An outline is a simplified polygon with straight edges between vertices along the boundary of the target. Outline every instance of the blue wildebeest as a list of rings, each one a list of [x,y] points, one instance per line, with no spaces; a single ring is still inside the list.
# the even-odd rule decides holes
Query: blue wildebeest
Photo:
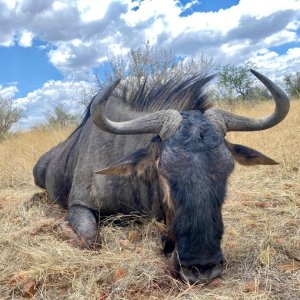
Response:
[[[88,247],[97,241],[98,234],[97,225],[100,216],[108,216],[118,213],[129,214],[135,211],[164,221],[168,232],[165,238],[165,251],[175,252],[173,264],[175,268],[182,278],[190,282],[207,282],[220,275],[223,268],[223,257],[220,243],[223,233],[223,226],[221,208],[225,197],[227,180],[234,167],[234,160],[245,165],[265,164],[272,165],[277,163],[261,153],[245,146],[229,143],[224,137],[228,131],[251,131],[267,129],[281,122],[289,112],[289,100],[285,93],[270,80],[258,72],[251,70],[254,75],[269,89],[276,103],[275,111],[271,115],[257,119],[244,117],[219,109],[211,107],[203,89],[212,77],[206,76],[194,76],[180,81],[172,80],[148,90],[143,86],[130,101],[126,97],[126,91],[118,88],[119,79],[97,94],[91,102],[79,127],[63,142],[51,149],[39,159],[33,170],[35,183],[48,191],[50,197],[68,209],[68,221],[74,231],[72,235]]]

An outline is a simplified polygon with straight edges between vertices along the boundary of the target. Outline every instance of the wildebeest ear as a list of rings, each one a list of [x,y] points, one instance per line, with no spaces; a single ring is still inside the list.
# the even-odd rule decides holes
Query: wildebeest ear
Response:
[[[134,172],[137,172],[139,174],[143,172],[147,166],[148,166],[152,163],[155,163],[159,153],[159,147],[155,144],[150,144],[150,146],[146,148],[138,150],[109,167],[99,170],[95,172],[97,174],[122,176],[130,175]]]
[[[133,170],[132,165],[129,163],[125,164],[113,165],[113,166],[102,169],[95,172],[95,174],[110,175],[120,176],[121,175],[128,175],[132,174]]]
[[[231,153],[234,159],[239,163],[246,166],[257,165],[275,165],[279,164],[279,163],[268,157],[260,152],[249,147],[237,144],[233,144],[225,140],[226,141],[226,145],[228,149]]]

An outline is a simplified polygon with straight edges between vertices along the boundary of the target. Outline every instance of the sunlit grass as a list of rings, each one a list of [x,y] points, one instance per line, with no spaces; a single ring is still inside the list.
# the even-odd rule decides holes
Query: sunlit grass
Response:
[[[280,125],[266,131],[246,133],[230,133],[226,136],[231,142],[245,145],[255,148],[279,162],[278,166],[245,167],[237,165],[229,183],[228,196],[223,211],[225,230],[223,241],[223,248],[226,259],[226,267],[222,277],[205,286],[201,285],[189,286],[173,278],[170,269],[171,263],[160,252],[160,236],[163,226],[152,220],[144,220],[142,227],[130,222],[128,227],[117,227],[110,222],[101,228],[102,240],[102,249],[97,251],[86,251],[75,248],[59,238],[56,228],[57,220],[63,218],[64,211],[56,206],[44,200],[25,206],[24,204],[38,189],[33,185],[32,168],[39,156],[65,138],[72,129],[38,130],[17,134],[0,144],[0,299],[19,299],[22,294],[26,297],[26,285],[33,284],[35,299],[211,299],[300,299],[300,264],[296,259],[300,257],[300,101],[293,101],[289,115]],[[238,113],[249,116],[262,116],[271,112],[275,104],[267,102],[259,104],[239,105],[232,110]],[[142,240],[132,241],[128,238],[133,230],[139,230],[142,234]]]

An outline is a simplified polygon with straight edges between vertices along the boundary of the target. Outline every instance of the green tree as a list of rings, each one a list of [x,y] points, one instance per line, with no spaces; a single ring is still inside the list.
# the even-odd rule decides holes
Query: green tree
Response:
[[[271,95],[266,87],[260,84],[253,86],[253,89],[252,87],[249,97],[250,95],[251,99],[258,100],[258,101],[262,100],[268,100],[272,99],[272,95]]]
[[[54,107],[53,111],[49,112],[48,116],[47,117],[47,124],[51,127],[64,127],[73,126],[77,124],[79,119],[79,115],[69,113],[63,104],[59,104]]]
[[[249,68],[253,68],[253,64],[248,62],[248,63],[238,66],[230,65],[222,66],[220,72],[219,71],[218,86],[223,89],[224,89],[227,94],[230,95],[234,92],[241,96],[243,100],[248,100],[253,93],[254,76],[249,72]]]
[[[17,123],[20,118],[24,116],[23,111],[21,108],[14,106],[13,100],[11,99],[7,99],[0,96],[0,140],[3,140],[8,133],[9,131],[15,123]]]
[[[283,80],[285,85],[286,90],[290,96],[295,97],[299,97],[300,95],[300,72],[296,72],[295,74],[290,74],[285,76]]]

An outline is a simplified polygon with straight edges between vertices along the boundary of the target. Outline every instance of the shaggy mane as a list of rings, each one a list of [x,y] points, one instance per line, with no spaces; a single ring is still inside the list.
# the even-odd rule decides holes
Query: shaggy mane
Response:
[[[129,92],[128,88],[125,86],[119,86],[112,96],[120,98],[136,111],[151,112],[166,109],[174,109],[179,111],[200,110],[202,113],[213,105],[208,99],[207,93],[205,91],[206,86],[214,77],[214,75],[203,76],[202,74],[198,74],[182,79],[172,79],[168,80],[164,83],[159,84],[153,87],[149,88],[146,81],[138,88],[134,91]],[[94,96],[83,114],[81,122],[68,139],[81,129],[90,117],[90,107],[95,97]]]
[[[198,74],[182,79],[171,79],[165,82],[150,88],[147,85],[147,81],[134,91],[129,93],[126,86],[120,87],[114,96],[122,99],[126,103],[130,105],[134,110],[146,112],[151,112],[166,109],[174,109],[179,111],[198,110],[203,112],[212,106],[212,104],[208,99],[205,89],[206,85],[214,78],[214,75],[204,76],[202,74]]]

